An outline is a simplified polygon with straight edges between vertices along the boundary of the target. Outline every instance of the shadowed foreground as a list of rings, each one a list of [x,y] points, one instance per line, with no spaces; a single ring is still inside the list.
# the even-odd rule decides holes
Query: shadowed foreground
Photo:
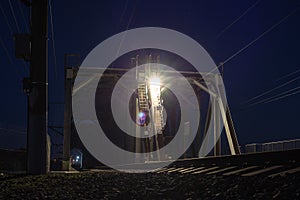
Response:
[[[87,172],[71,174],[52,174],[37,176],[0,174],[0,199],[290,199],[300,199],[300,174],[287,175],[286,177],[277,177],[273,178],[263,177],[247,177],[233,176],[227,177],[219,176],[199,175],[187,174],[183,175],[179,174],[157,174],[153,173],[143,174],[129,174],[110,171],[105,171],[101,172]]]

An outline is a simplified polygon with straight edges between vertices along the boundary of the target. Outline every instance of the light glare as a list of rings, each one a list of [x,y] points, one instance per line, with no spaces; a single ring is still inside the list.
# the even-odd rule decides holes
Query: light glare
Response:
[[[160,78],[156,76],[154,76],[150,78],[149,81],[150,85],[160,86]]]

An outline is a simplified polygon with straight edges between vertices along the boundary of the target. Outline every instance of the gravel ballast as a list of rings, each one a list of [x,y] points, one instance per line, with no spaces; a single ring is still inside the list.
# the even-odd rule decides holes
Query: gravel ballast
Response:
[[[185,174],[177,174],[173,173],[169,174],[165,173],[155,174],[157,173],[137,174],[123,173],[112,171],[103,171],[99,172],[85,172],[69,174],[59,173],[52,173],[45,175],[31,176],[33,175],[14,175],[0,174],[0,199],[284,199],[293,200],[300,199],[300,174],[287,175],[286,177],[279,177],[270,178],[263,176],[250,177],[230,176],[217,176]]]

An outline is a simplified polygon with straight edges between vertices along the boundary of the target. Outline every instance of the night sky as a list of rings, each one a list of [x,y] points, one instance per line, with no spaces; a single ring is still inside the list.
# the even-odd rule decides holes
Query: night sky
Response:
[[[51,3],[54,35],[52,35],[50,17],[49,21],[49,124],[59,126],[63,125],[63,116],[64,90],[63,84],[64,72],[64,53],[75,53],[81,55],[81,60],[97,45],[109,37],[125,30],[140,27],[162,27],[176,30],[189,36],[200,43],[208,52],[217,64],[226,60],[273,26],[274,27],[246,49],[224,64],[224,80],[228,100],[239,141],[243,145],[249,143],[274,141],[300,138],[299,124],[300,102],[299,86],[300,82],[300,71],[289,76],[284,76],[300,69],[300,9],[294,10],[300,6],[300,1],[294,0],[229,0],[225,1],[219,0],[194,1],[156,0],[149,1],[137,0],[118,0],[84,1],[74,0],[58,1],[52,0]],[[25,147],[26,142],[27,104],[27,99],[22,90],[22,78],[28,76],[29,68],[28,63],[15,59],[13,33],[29,33],[29,9],[16,0],[1,0],[0,27],[0,58],[1,70],[0,89],[1,93],[0,104],[0,148],[14,148]],[[289,81],[290,83],[252,101],[254,103],[295,88],[291,93],[296,94],[268,103],[259,103],[251,106],[247,101],[254,97]],[[51,136],[54,143],[62,142],[62,137],[51,131]],[[55,57],[52,44],[54,37]]]

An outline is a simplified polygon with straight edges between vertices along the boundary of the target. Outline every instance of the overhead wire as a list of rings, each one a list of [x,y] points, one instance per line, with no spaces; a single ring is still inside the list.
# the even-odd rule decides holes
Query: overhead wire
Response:
[[[237,18],[231,23],[225,27],[222,31],[219,32],[219,34],[217,34],[216,39],[217,39],[222,35],[235,24],[242,18],[257,5],[263,0],[258,0],[247,9]]]
[[[283,98],[288,96],[286,95],[290,96],[290,94],[295,94],[290,92],[296,91],[298,93],[297,89],[298,90],[300,91],[300,86],[298,86],[296,87],[291,89],[287,91],[285,91],[283,92],[272,96],[261,100],[250,104],[250,105],[245,106],[244,108],[248,108],[256,105],[268,103],[272,102],[278,99],[282,99]]]
[[[15,69],[16,70],[14,70],[16,74],[17,77],[21,80],[22,80],[22,77],[19,71],[18,72],[18,68],[14,65],[12,58],[11,58],[8,50],[5,45],[5,44],[2,39],[0,35],[0,42],[5,52],[8,59],[12,66],[13,65]]]
[[[49,0],[49,10],[50,18],[51,30],[51,34],[52,46],[53,50],[54,64],[54,72],[56,79],[58,78],[58,74],[57,69],[58,71],[57,62],[56,51],[55,44],[54,33],[53,18],[51,2],[53,1]]]
[[[224,64],[228,62],[236,56],[238,55],[249,47],[257,41],[268,33],[272,31],[275,28],[282,23],[298,10],[300,7],[298,7],[293,10],[287,15],[281,19],[276,23],[269,28],[256,38],[246,45],[244,47],[222,62]]]
[[[230,56],[222,62],[209,72],[210,73],[216,70],[221,66],[232,60],[234,58],[248,48],[264,36],[270,32],[285,21],[287,19],[299,10],[300,6],[294,9],[285,16],[282,18],[280,20],[265,31],[253,40],[242,48],[232,55]]]
[[[28,22],[27,24],[26,20],[23,10],[21,6],[20,0],[18,0],[18,7],[20,11],[23,21],[25,25],[26,30],[29,34]]]
[[[292,72],[281,77],[275,80],[278,81],[279,81],[286,78],[291,76],[299,72],[300,72],[300,69],[297,70]]]
[[[119,22],[119,24],[120,26],[123,20],[123,18],[126,12],[128,5],[129,0],[126,0],[125,6],[124,6]]]
[[[291,94],[287,94],[287,93],[292,91],[296,89],[295,88],[291,90],[284,92],[278,95],[261,100],[260,100],[257,102],[253,102],[252,101],[257,99],[270,93],[289,84],[299,79],[300,79],[300,77],[297,77],[280,85],[266,91],[250,99],[243,103],[243,105],[248,104],[246,103],[252,102],[252,103],[248,106],[246,107],[257,105],[261,103],[263,103],[272,102],[276,100],[272,100],[273,98],[277,99],[281,99],[285,97],[291,96]],[[236,56],[238,55],[249,47],[253,44],[258,40],[264,36],[282,23],[288,18],[292,15],[299,10],[300,7],[298,7],[294,9],[284,17],[282,18],[276,23],[269,28],[256,38],[241,49],[231,56],[229,57],[218,66],[216,67],[218,68],[228,62]],[[296,70],[296,71],[282,77],[277,80],[280,80],[286,78],[290,76],[299,72],[300,70]],[[282,97],[280,96],[283,95]]]
[[[236,56],[238,55],[249,47],[261,38],[270,32],[282,23],[287,19],[293,14],[297,11],[298,11],[300,7],[298,7],[293,10],[287,15],[280,20],[264,32],[256,38],[241,49],[231,56],[226,59],[226,60],[222,62],[224,64],[228,62]]]
[[[128,30],[131,23],[133,19],[137,5],[138,0],[136,0],[135,3],[134,8],[128,22],[126,29],[126,32]]]
[[[16,25],[17,29],[17,30],[20,34],[20,29],[17,21],[13,7],[11,3],[11,0],[8,0],[11,11],[14,19],[14,21]]]
[[[119,54],[121,47],[123,43],[123,42],[128,30],[134,16],[137,5],[138,0],[136,0],[135,3],[133,10],[129,19],[128,23],[124,32],[121,39],[118,49],[116,53],[115,58],[117,58]]]
[[[276,98],[274,98],[266,102],[263,103],[269,103],[282,99],[290,96],[295,95],[299,93],[300,93],[300,90],[297,91],[292,93],[291,93],[281,96],[280,96]]]
[[[10,31],[12,34],[14,32],[13,29],[10,24],[6,14],[5,13],[3,8],[1,4],[1,3],[0,1],[0,6],[1,12],[4,17],[5,20]]]
[[[53,19],[52,4],[53,3],[52,0],[49,0],[49,6],[50,24],[51,32],[52,48],[53,52],[54,68],[53,66],[54,71],[54,75],[57,80],[58,78],[58,72],[57,57],[55,43],[54,25]],[[54,113],[53,114],[53,117],[56,118],[57,118],[58,111],[57,110],[55,106],[53,110],[52,108],[50,112]],[[49,129],[50,129],[56,133],[57,133],[61,135],[63,134],[54,128],[50,126],[49,125]],[[58,90],[55,91],[59,92]],[[59,93],[56,94],[59,95]],[[57,81],[56,83],[58,83]]]
[[[9,29],[11,35],[14,35],[14,32],[12,27],[10,23],[9,22],[7,15],[6,15],[2,6],[0,2],[0,7],[2,14],[3,15],[7,25]],[[14,65],[14,63],[9,55],[9,52],[5,45],[3,41],[2,40],[2,45],[5,50],[5,51],[9,58],[11,64]],[[24,60],[22,62],[24,66],[24,68],[26,72],[27,74],[29,70],[28,70]],[[18,74],[20,74],[19,71]],[[9,2],[10,4],[10,1]]]
[[[20,134],[27,134],[27,131],[25,130],[9,129],[0,127],[0,130],[3,130],[8,132],[12,132]],[[4,133],[2,132],[0,132],[0,133]]]
[[[252,98],[244,103],[244,105],[250,102],[251,104],[246,107],[251,107],[255,105],[257,105],[261,103],[267,103],[271,102],[299,93],[300,91],[298,91],[291,93],[289,93],[300,88],[297,87],[292,89],[276,95],[268,98],[266,98],[257,102],[251,102],[273,91],[291,83],[299,79],[300,79],[300,77],[297,77],[278,86],[260,94]],[[223,65],[228,62],[248,48],[264,36],[270,32],[282,23],[292,15],[298,11],[300,7],[298,6],[286,15],[256,38],[232,55],[218,65],[211,71],[208,73],[210,73],[216,70]],[[219,37],[228,29],[244,16],[262,0],[259,0],[256,2],[243,13],[243,14],[230,24],[218,34],[217,38]],[[299,72],[300,70],[300,69],[277,79],[278,80],[276,81],[281,80]]]
[[[280,85],[270,89],[266,91],[261,93],[261,94],[255,96],[244,102],[243,105],[248,104],[248,103],[253,101],[254,100],[255,100],[272,92],[287,85],[300,79],[300,75],[299,77],[297,77],[282,84],[280,84]]]

